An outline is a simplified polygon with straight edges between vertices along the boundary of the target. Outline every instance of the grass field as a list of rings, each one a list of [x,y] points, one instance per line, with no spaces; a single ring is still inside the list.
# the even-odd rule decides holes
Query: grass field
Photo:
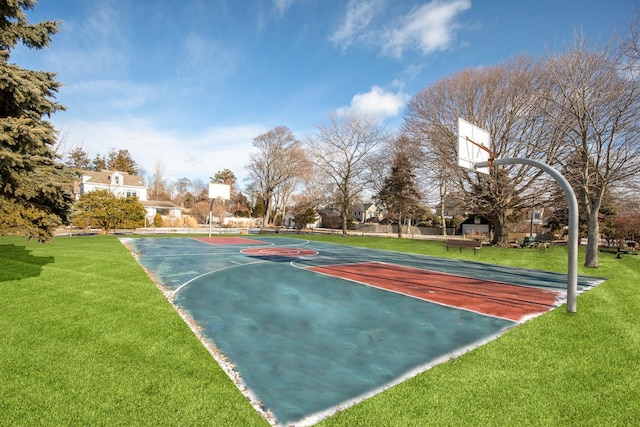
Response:
[[[104,425],[267,426],[218,365],[118,240],[112,236],[62,237],[42,245],[14,237],[0,237],[0,426]],[[318,426],[370,426],[515,425],[612,426],[635,425],[640,415],[640,257],[602,254],[600,269],[581,269],[579,273],[608,277],[608,281],[578,298],[578,313],[567,314],[564,306],[528,322],[484,346],[430,370],[321,422]],[[446,252],[441,242],[384,238],[300,235],[315,240],[556,271],[566,271],[566,248],[552,246],[549,250],[482,248],[475,256],[471,250]]]

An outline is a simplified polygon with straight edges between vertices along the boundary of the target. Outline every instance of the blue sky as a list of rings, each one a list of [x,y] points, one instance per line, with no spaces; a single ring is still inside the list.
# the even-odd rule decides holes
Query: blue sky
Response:
[[[498,63],[520,53],[538,54],[559,49],[565,41],[570,41],[575,30],[581,30],[593,41],[606,42],[614,31],[626,32],[633,8],[640,8],[640,2],[628,0],[358,0],[98,0],[42,0],[28,15],[30,21],[61,20],[62,28],[48,49],[37,51],[19,48],[12,53],[11,61],[26,68],[53,71],[64,85],[57,98],[68,109],[53,116],[51,120],[65,138],[68,149],[81,145],[91,156],[106,154],[110,148],[127,149],[149,176],[161,161],[167,178],[207,179],[218,171],[229,167],[242,181],[254,137],[276,126],[288,126],[301,141],[334,111],[374,114],[393,132],[400,126],[406,101],[423,88],[458,71]]]

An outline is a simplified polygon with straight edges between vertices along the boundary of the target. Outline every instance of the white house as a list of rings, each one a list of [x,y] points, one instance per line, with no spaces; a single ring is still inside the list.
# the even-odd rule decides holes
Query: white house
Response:
[[[119,197],[124,197],[135,196],[141,201],[146,201],[148,188],[144,186],[142,177],[128,174],[127,172],[111,171],[88,171],[82,170],[82,181],[79,183],[76,194],[76,199],[78,199],[84,194],[97,190],[107,190]]]
[[[150,222],[152,221],[156,214],[160,214],[164,218],[173,218],[177,219],[181,218],[181,214],[182,208],[168,201],[145,200],[141,202],[147,212],[147,217]]]
[[[182,208],[168,201],[158,201],[148,200],[148,188],[144,185],[143,178],[139,176],[131,175],[127,172],[113,171],[94,171],[82,170],[82,181],[77,185],[75,197],[78,199],[84,194],[97,190],[108,190],[118,197],[137,197],[141,204],[145,207],[147,219],[151,222],[158,212],[163,218],[172,218],[177,219],[181,218],[181,214]]]

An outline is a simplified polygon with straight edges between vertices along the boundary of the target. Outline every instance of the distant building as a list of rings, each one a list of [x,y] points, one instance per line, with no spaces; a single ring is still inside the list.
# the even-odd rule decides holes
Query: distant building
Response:
[[[181,218],[181,214],[182,208],[176,205],[169,201],[164,201],[146,200],[141,202],[147,212],[147,217],[152,221],[156,214],[160,214],[164,218]]]
[[[84,194],[97,190],[108,190],[118,197],[137,197],[146,210],[146,216],[149,222],[152,222],[156,214],[160,214],[164,219],[180,219],[182,208],[168,201],[158,201],[148,200],[148,187],[144,185],[144,182],[142,177],[119,171],[97,171],[81,170],[82,179],[75,187],[75,198],[78,199]]]
[[[141,201],[147,201],[148,188],[143,183],[142,177],[129,174],[125,172],[113,171],[92,171],[82,170],[82,181],[77,185],[76,190],[75,198],[78,199],[84,194],[97,190],[107,190],[119,197],[136,197]]]
[[[471,216],[461,224],[461,231],[462,235],[467,236],[482,236],[489,237],[490,233],[489,224],[484,221],[479,217]]]
[[[367,222],[371,220],[375,221],[379,221],[381,217],[381,212],[375,204],[371,203],[357,203],[352,206],[351,212],[355,222],[363,223]]]
[[[458,216],[467,217],[467,212],[463,203],[465,196],[459,193],[451,193],[445,198],[445,202],[437,205],[434,213],[438,216],[442,215],[446,218],[453,218],[454,216]]]

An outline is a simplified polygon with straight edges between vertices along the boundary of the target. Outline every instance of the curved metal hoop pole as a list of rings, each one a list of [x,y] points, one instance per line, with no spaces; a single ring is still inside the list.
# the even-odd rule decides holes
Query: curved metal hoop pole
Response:
[[[577,269],[578,247],[578,203],[574,191],[569,183],[558,171],[546,164],[536,160],[524,158],[511,158],[507,159],[497,159],[493,160],[493,165],[512,164],[524,164],[536,167],[546,172],[554,178],[556,182],[560,185],[565,194],[568,203],[569,223],[568,250],[567,294],[567,312],[575,313],[577,309],[576,299],[577,293]],[[476,168],[489,167],[491,162],[482,162],[474,164]]]

